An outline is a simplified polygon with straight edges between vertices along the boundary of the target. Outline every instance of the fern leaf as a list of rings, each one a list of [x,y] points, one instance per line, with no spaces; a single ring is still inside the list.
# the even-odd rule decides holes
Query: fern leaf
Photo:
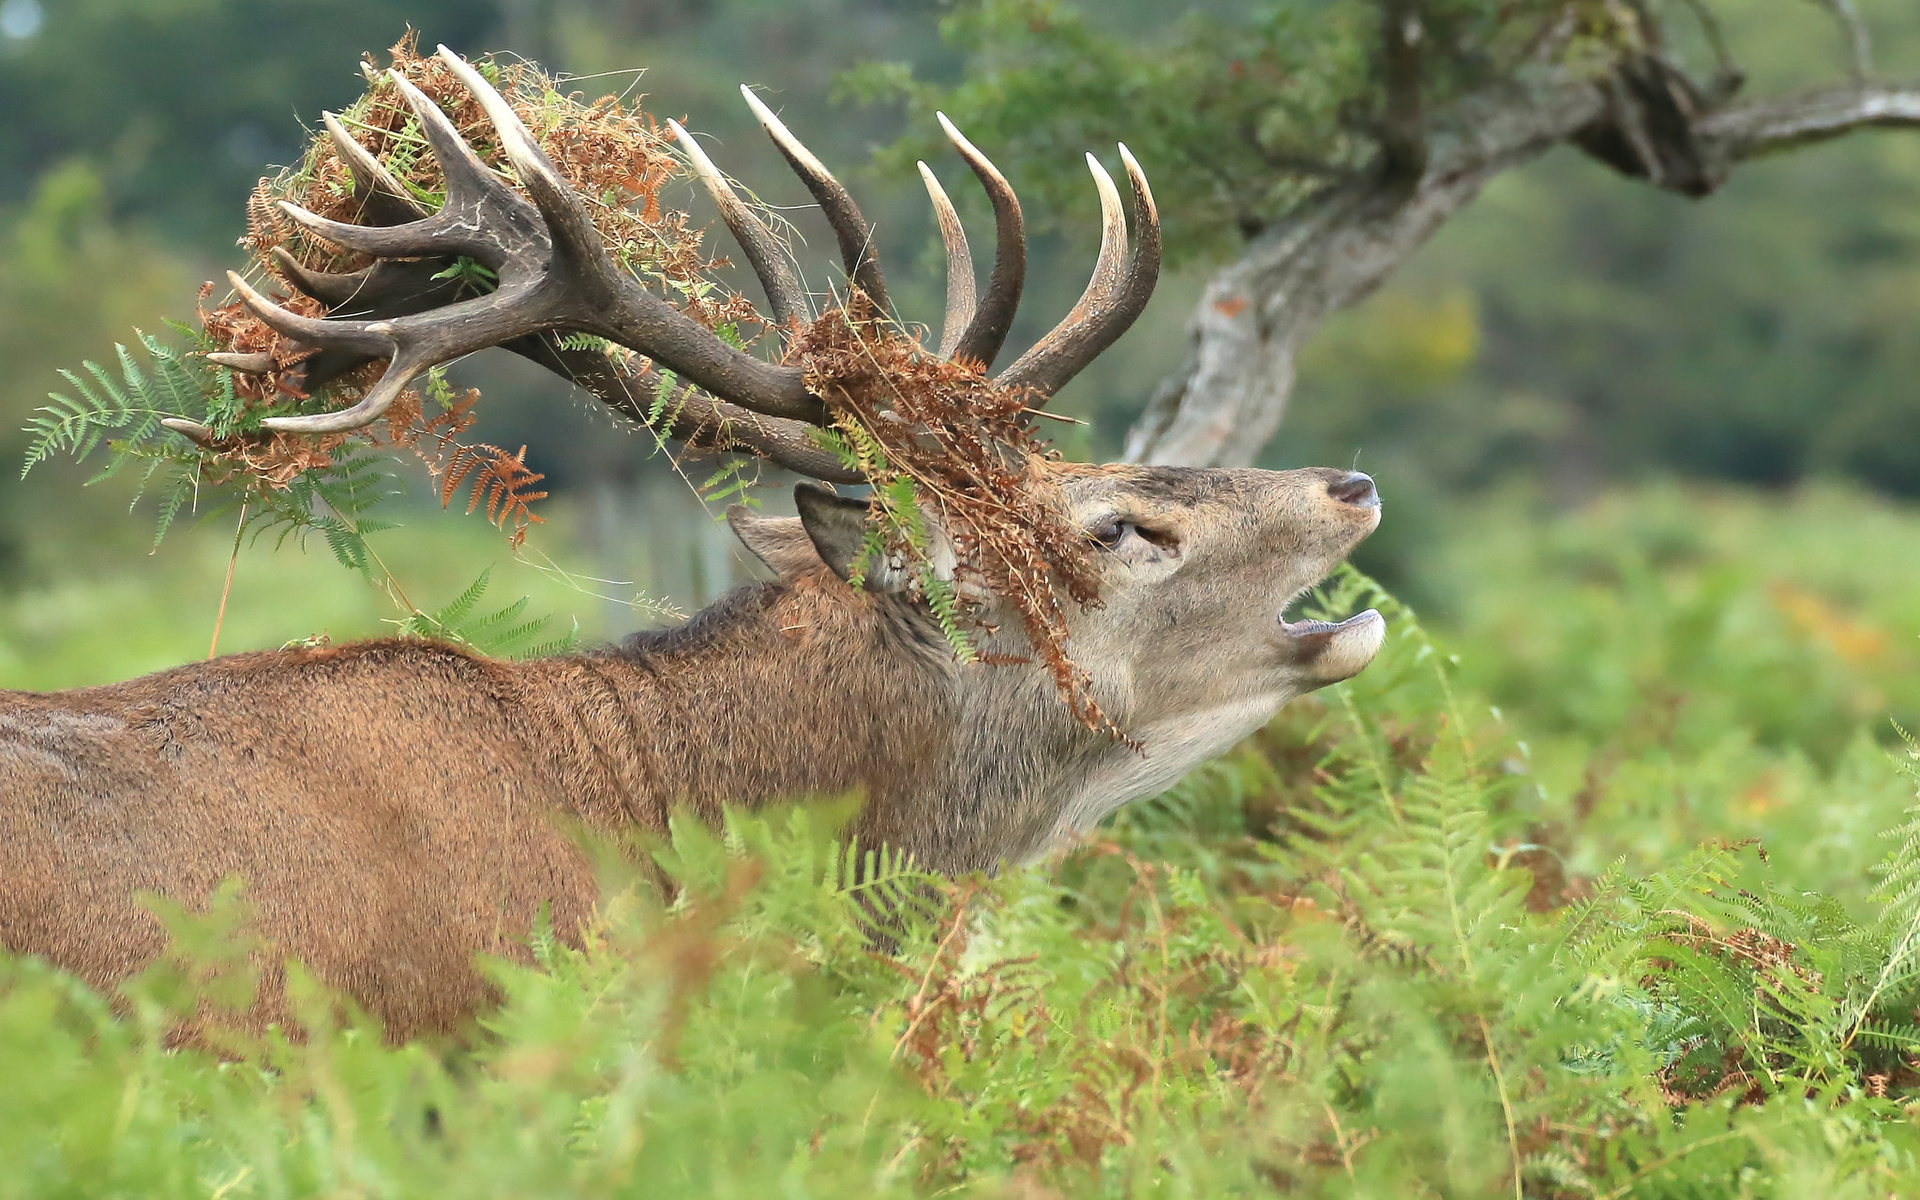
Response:
[[[483,569],[480,575],[450,602],[431,617],[436,625],[445,628],[456,628],[474,611],[490,584],[491,567]]]
[[[181,511],[196,492],[198,479],[197,472],[192,470],[182,470],[175,477],[160,501],[155,533],[152,545],[157,550]]]

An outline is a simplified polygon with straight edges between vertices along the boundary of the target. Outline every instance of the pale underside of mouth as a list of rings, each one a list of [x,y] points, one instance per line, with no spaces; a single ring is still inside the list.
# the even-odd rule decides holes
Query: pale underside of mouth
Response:
[[[1340,622],[1308,620],[1296,622],[1279,621],[1284,645],[1291,662],[1319,684],[1335,682],[1349,678],[1368,664],[1384,642],[1385,623],[1377,610],[1368,609]]]

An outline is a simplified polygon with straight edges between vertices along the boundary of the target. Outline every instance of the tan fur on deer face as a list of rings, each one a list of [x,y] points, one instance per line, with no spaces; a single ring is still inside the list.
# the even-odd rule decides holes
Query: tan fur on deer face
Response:
[[[1059,831],[1083,830],[1121,804],[1161,789],[1263,724],[1292,697],[1349,677],[1370,662],[1385,628],[1377,613],[1362,614],[1337,629],[1288,625],[1281,614],[1288,603],[1331,571],[1379,523],[1380,507],[1373,488],[1340,471],[1185,470],[1110,466],[1077,474],[1067,491],[1078,525],[1115,543],[1100,550],[1103,606],[1071,618],[1077,653],[1100,665],[1102,704],[1140,748],[1138,754],[1108,756],[1108,768],[1062,812]]]
[[[1127,665],[1130,683],[1107,681],[1132,737],[1150,743],[1166,721],[1185,727],[1195,711],[1282,692],[1294,694],[1349,677],[1371,659],[1381,625],[1369,618],[1339,632],[1291,627],[1281,619],[1281,609],[1336,566],[1380,521],[1379,499],[1367,478],[1324,468],[1283,472],[1109,466],[1067,470],[1070,518],[1101,546],[1102,606],[1073,618],[1075,640],[1092,661]]]
[[[1271,718],[1288,699],[1355,674],[1370,661],[1382,640],[1385,624],[1370,610],[1337,625],[1284,622],[1281,612],[1299,593],[1325,577],[1380,521],[1379,500],[1368,477],[1327,469],[1272,471],[1069,465],[1056,467],[1066,519],[1094,542],[1102,602],[1069,613],[1069,653],[1091,670],[1096,698],[1126,736],[1123,742],[1084,727],[1067,711],[1048,674],[1032,663],[950,668],[960,747],[922,791],[926,813],[940,809],[948,833],[935,853],[941,869],[986,868],[1043,852],[1127,802],[1163,789]],[[743,537],[783,577],[797,579],[825,564],[847,577],[865,527],[865,506],[803,492],[799,521],[734,516]],[[983,649],[1004,660],[1031,655],[1019,629],[985,596]],[[948,654],[928,615],[913,606],[880,604],[875,610],[936,658]],[[868,832],[897,842],[912,829],[923,847],[927,822],[869,815]],[[885,597],[903,582],[882,568],[867,573],[867,588]]]

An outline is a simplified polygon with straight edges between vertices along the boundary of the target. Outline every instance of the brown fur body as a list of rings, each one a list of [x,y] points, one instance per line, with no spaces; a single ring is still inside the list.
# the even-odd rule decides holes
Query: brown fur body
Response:
[[[488,996],[473,955],[525,956],[525,938],[542,904],[563,936],[577,932],[596,899],[593,869],[569,828],[660,831],[676,805],[713,818],[721,805],[856,794],[865,798],[853,832],[866,844],[886,842],[940,871],[985,869],[1033,855],[1233,742],[1294,694],[1358,670],[1379,640],[1371,625],[1329,635],[1267,632],[1287,598],[1322,575],[1378,520],[1378,510],[1327,500],[1338,472],[1179,472],[1172,469],[1081,470],[1073,483],[1076,520],[1122,509],[1165,530],[1166,542],[1114,550],[1102,608],[1076,615],[1076,641],[1107,709],[1144,743],[1135,751],[1073,722],[1040,668],[959,666],[926,612],[877,581],[858,591],[822,558],[823,536],[796,519],[743,521],[741,534],[782,579],[738,588],[678,631],[638,635],[616,649],[524,663],[487,660],[449,646],[407,640],[239,655],[115,685],[55,694],[0,693],[0,947],[44,957],[104,989],[138,971],[163,948],[162,928],[133,899],[148,891],[196,906],[227,876],[242,879],[266,937],[383,1018],[392,1037],[458,1028]]]

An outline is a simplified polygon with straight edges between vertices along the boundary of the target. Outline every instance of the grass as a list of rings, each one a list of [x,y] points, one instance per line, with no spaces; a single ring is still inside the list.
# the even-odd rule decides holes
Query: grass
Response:
[[[471,1048],[394,1047],[308,984],[305,1041],[235,1041],[226,1060],[162,1046],[165,1028],[199,998],[245,995],[243,895],[173,921],[179,951],[128,988],[116,1007],[35,962],[0,961],[0,1196],[583,1195],[1878,1197],[1920,1190],[1920,1133],[1907,1107],[1920,1059],[1920,842],[1910,758],[1887,717],[1920,709],[1910,658],[1920,627],[1920,516],[1837,491],[1778,497],[1652,489],[1617,495],[1577,514],[1528,513],[1524,496],[1453,515],[1450,539],[1414,565],[1433,628],[1349,577],[1328,605],[1383,604],[1392,632],[1379,660],[1356,680],[1293,705],[1264,732],[1160,798],[1129,808],[1074,853],[988,880],[930,881],[899,870],[852,888],[820,814],[737,815],[723,834],[685,825],[653,852],[683,888],[666,906],[637,878],[609,875],[600,924],[580,951],[535,937],[536,967],[493,966],[506,1001]],[[43,635],[32,670],[139,669],[83,620],[89,588],[73,590],[74,648]],[[315,575],[309,611],[235,598],[228,627],[268,643],[330,602]],[[204,550],[205,563],[138,584],[152,605],[225,560]],[[894,912],[895,951],[876,955],[863,931],[876,908]],[[0,621],[61,606],[24,592]]]

